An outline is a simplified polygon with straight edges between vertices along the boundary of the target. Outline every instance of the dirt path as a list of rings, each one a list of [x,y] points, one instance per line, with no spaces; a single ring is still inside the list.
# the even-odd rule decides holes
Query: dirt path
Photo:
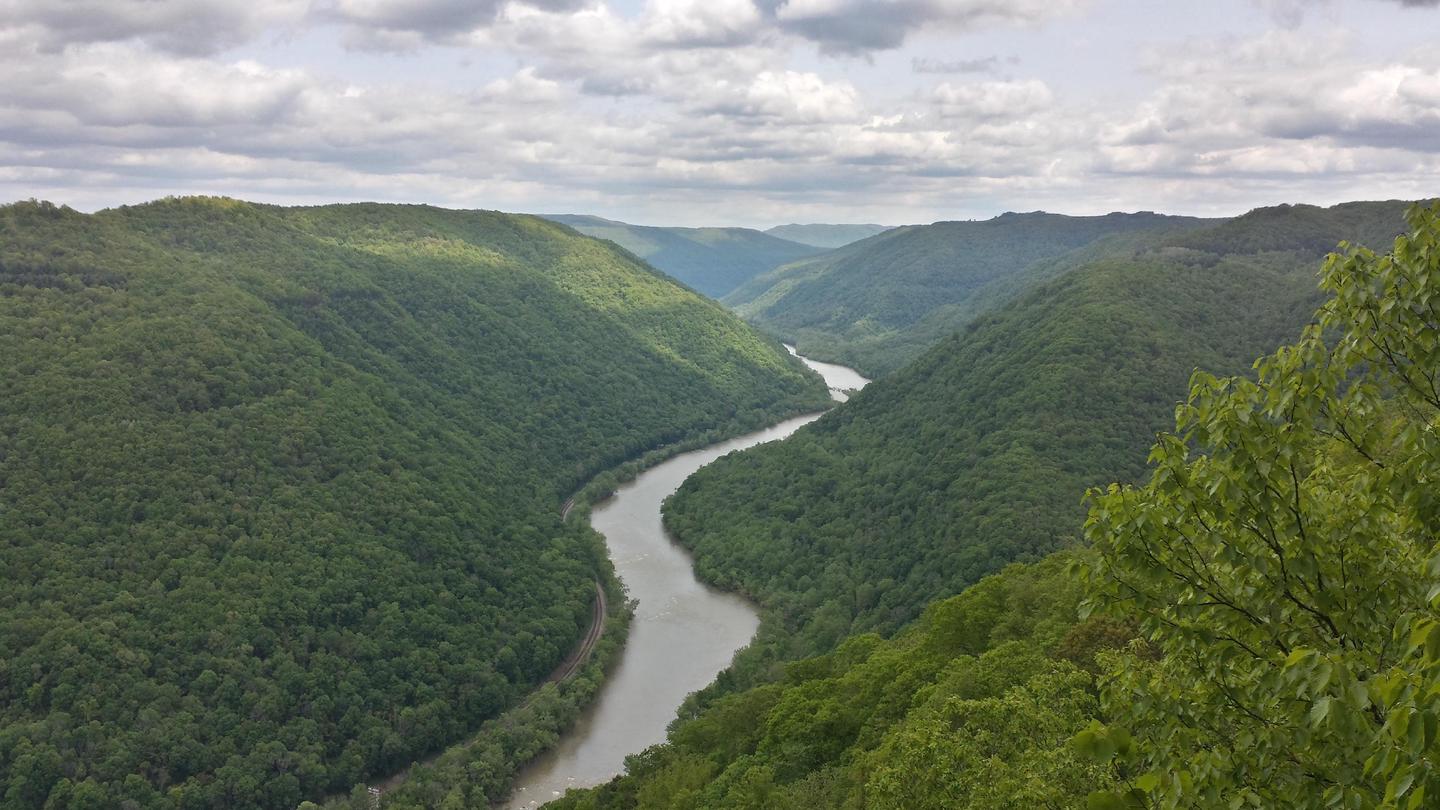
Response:
[[[608,614],[608,603],[602,584],[598,580],[594,582],[595,590],[591,624],[584,637],[570,655],[554,670],[544,683],[557,683],[573,677],[588,659],[596,644],[603,635],[605,620]],[[382,794],[392,791],[408,778],[412,765],[373,785]],[[417,763],[430,766],[443,755],[457,746],[451,746]],[[479,741],[477,736],[456,745],[468,749]],[[513,708],[518,709],[529,703],[528,699]]]
[[[596,580],[595,585],[596,597],[593,605],[591,626],[578,646],[564,662],[549,677],[548,682],[560,682],[573,677],[588,659],[596,644],[603,635],[605,620],[608,613],[608,606],[605,592],[600,582]]]
[[[573,677],[587,660],[603,634],[605,622],[608,612],[608,601],[603,585],[599,580],[594,580],[595,598],[593,603],[591,624],[582,640],[572,652],[556,669],[548,678],[547,682],[560,682]],[[573,495],[561,505],[561,520],[566,520],[575,505],[575,497]]]

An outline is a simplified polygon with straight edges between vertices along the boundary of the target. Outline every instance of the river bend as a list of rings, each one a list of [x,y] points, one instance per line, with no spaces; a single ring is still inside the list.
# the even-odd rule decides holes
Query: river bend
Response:
[[[592,509],[591,525],[604,536],[618,575],[638,605],[622,655],[591,706],[551,750],[534,761],[519,773],[508,809],[533,808],[562,795],[569,788],[599,785],[623,771],[623,758],[665,740],[666,727],[687,695],[707,685],[753,637],[760,621],[753,605],[740,597],[708,587],[694,577],[690,555],[667,535],[661,523],[660,505],[690,474],[727,453],[783,438],[818,417],[818,413],[789,419],[769,428],[677,456],[643,472]],[[835,399],[842,401],[869,381],[848,367],[800,359],[823,376]]]

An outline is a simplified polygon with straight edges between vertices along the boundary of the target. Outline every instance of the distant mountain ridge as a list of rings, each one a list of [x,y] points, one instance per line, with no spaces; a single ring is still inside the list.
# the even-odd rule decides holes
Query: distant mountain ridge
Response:
[[[589,215],[564,214],[543,216],[589,236],[612,241],[683,284],[714,298],[721,298],[755,276],[787,263],[822,253],[823,248],[788,240],[753,229],[730,227],[697,228],[640,226]]]
[[[941,222],[892,229],[819,256],[800,260],[752,279],[723,300],[751,323],[795,342],[801,351],[816,358],[853,365],[871,376],[892,372],[977,316],[1035,283],[1072,267],[1060,258],[1106,239],[1138,239],[1147,234],[1166,234],[1199,227],[1212,221],[1142,212],[1080,217],[1033,212],[1003,214],[990,220]]]
[[[841,247],[891,229],[896,226],[873,224],[789,224],[768,228],[764,233],[804,244],[830,249]]]

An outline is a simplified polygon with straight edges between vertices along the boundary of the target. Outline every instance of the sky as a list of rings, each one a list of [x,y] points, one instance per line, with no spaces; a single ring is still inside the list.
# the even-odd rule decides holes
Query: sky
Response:
[[[1082,214],[1145,210],[1208,216],[1234,215],[1262,205],[1440,196],[1440,0],[434,0],[0,0],[0,202],[37,197],[89,210],[183,194],[214,194],[287,205],[369,200],[544,213],[588,213],[641,224],[767,226],[793,222],[918,223],[1035,210]]]

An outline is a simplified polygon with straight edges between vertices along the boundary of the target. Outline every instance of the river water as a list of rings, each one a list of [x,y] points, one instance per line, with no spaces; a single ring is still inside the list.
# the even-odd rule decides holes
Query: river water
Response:
[[[853,369],[840,365],[818,361],[799,355],[794,346],[789,344],[783,344],[789,353],[801,359],[806,365],[820,374],[829,388],[832,398],[841,402],[848,401],[849,393],[862,388],[871,381]]]
[[[646,471],[591,510],[591,525],[604,536],[619,577],[638,606],[622,655],[594,702],[553,749],[530,764],[518,775],[508,809],[534,808],[561,795],[567,788],[599,785],[623,771],[623,758],[665,740],[666,727],[687,695],[707,685],[752,638],[758,626],[758,613],[746,599],[702,585],[694,576],[689,555],[662,528],[660,504],[692,473],[727,453],[785,437],[818,417],[819,413],[789,419],[771,427],[695,451],[681,454]],[[835,399],[842,401],[869,381],[849,368],[800,358],[824,377]]]

